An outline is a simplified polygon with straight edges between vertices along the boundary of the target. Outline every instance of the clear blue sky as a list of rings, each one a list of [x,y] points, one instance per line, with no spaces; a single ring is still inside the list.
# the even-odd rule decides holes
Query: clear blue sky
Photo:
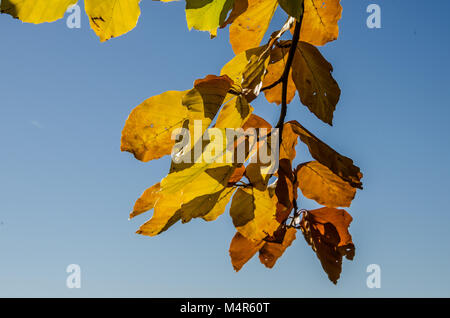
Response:
[[[100,44],[83,13],[82,29],[67,29],[65,20],[41,25],[24,24],[6,15],[0,15],[0,163],[0,296],[123,297],[197,297],[205,296],[314,297],[450,296],[450,231],[450,151],[449,147],[450,85],[449,1],[363,0],[343,0],[343,18],[340,22],[340,38],[320,50],[334,66],[334,75],[343,92],[335,114],[334,127],[329,127],[315,118],[295,99],[288,111],[288,119],[297,119],[340,152],[354,159],[364,173],[364,191],[359,192],[349,212],[355,217],[350,229],[357,249],[354,262],[344,261],[343,273],[337,287],[329,282],[313,252],[300,235],[272,270],[266,269],[255,256],[238,274],[234,272],[228,256],[229,243],[235,231],[227,213],[211,224],[198,219],[184,225],[178,224],[155,239],[134,234],[147,215],[128,222],[128,214],[138,196],[148,187],[159,181],[168,172],[169,158],[143,164],[119,149],[121,130],[130,111],[146,98],[170,90],[189,89],[195,79],[214,74],[233,56],[228,40],[228,31],[220,31],[218,38],[210,41],[207,33],[187,30],[182,3],[165,4],[144,0],[141,5],[142,14],[137,28],[125,36]],[[65,268],[70,263],[80,264],[82,271],[82,289],[67,289]],[[376,290],[366,288],[366,267],[373,263],[381,265],[382,287]],[[382,29],[368,29],[366,8],[369,3],[378,3],[382,10]],[[280,109],[261,98],[253,104],[256,112],[275,123]],[[274,27],[281,25],[285,18],[280,14],[274,21]]]

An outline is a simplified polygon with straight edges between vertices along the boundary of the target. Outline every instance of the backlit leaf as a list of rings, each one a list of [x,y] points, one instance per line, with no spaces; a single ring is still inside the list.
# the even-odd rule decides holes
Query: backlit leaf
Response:
[[[353,164],[353,161],[349,158],[341,155],[334,150],[311,133],[296,121],[291,121],[284,124],[283,135],[283,139],[285,138],[293,141],[297,135],[301,141],[307,145],[312,157],[322,164],[327,167],[334,173],[345,181],[347,181],[351,186],[362,189],[362,185],[361,181],[362,175],[359,168]]]
[[[257,241],[256,242],[248,239],[238,232],[237,232],[233,238],[230,245],[229,252],[231,259],[232,264],[234,269],[238,271],[256,254],[265,243],[263,240]]]
[[[293,62],[292,67],[292,78],[298,91],[302,103],[308,107],[310,111],[316,115],[320,119],[326,123],[332,125],[333,113],[339,100],[341,91],[338,85],[331,74],[333,70],[332,65],[325,60],[317,48],[305,42],[299,42]]]
[[[356,193],[356,189],[336,175],[330,170],[330,169],[316,161],[312,161],[298,166],[296,170],[297,175],[298,185],[305,197],[312,199],[321,204],[328,207],[349,207]]]
[[[131,112],[122,133],[122,141],[121,150],[130,152],[134,154],[136,158],[142,161],[147,161],[160,158],[165,155],[170,154],[175,143],[172,139],[172,132],[177,128],[181,128],[186,120],[189,124],[190,132],[194,131],[192,127],[194,120],[202,120],[202,133],[206,130],[219,109],[232,83],[228,77],[219,77],[210,75],[204,79],[196,81],[192,90],[180,92],[178,91],[171,91],[149,98]]]
[[[255,241],[263,240],[268,235],[272,235],[279,225],[275,218],[276,206],[276,197],[271,197],[268,190],[262,191],[255,188],[239,188],[233,197],[230,209],[230,215],[237,230],[248,239]]]
[[[278,0],[278,1],[280,5],[287,14],[299,20],[303,12],[303,8],[302,3],[305,0]]]
[[[307,42],[317,46],[323,45],[338,38],[339,31],[338,24],[342,14],[342,8],[340,4],[340,0],[305,0],[304,4],[305,8],[301,29],[300,37],[300,41]]]
[[[343,256],[350,260],[354,258],[355,248],[351,236],[347,230],[353,218],[345,210],[341,210],[330,208],[323,208],[306,212],[303,217],[300,225],[306,241],[310,244],[313,250],[314,250],[330,280],[336,284],[340,276],[342,269],[342,260]]]
[[[277,0],[235,0],[234,8],[231,14],[235,12],[239,12],[230,26],[230,42],[235,53],[238,54],[247,50],[258,46],[263,38],[268,28],[274,13],[278,5]]]
[[[69,6],[76,4],[78,0],[2,0],[0,7],[1,12],[8,14],[24,22],[37,24],[47,22],[52,22],[62,18]]]
[[[210,32],[211,36],[214,37],[217,35],[217,28],[224,23],[228,13],[232,8],[234,0],[186,0],[186,16],[188,27],[189,29],[193,28],[197,30]]]
[[[270,61],[267,67],[267,73],[264,77],[262,86],[265,87],[270,85],[274,83],[280,79],[284,71],[289,50],[289,48],[285,47],[277,47],[270,51]],[[280,82],[278,85],[270,89],[264,91],[265,96],[268,102],[273,103],[280,105],[282,102],[282,86]],[[292,79],[292,72],[290,72],[288,81],[287,90],[287,104],[289,104],[293,99],[295,97],[296,89],[295,85]]]
[[[285,251],[292,243],[296,238],[296,228],[289,228],[285,230],[284,236],[281,243],[273,242],[266,242],[263,246],[259,251],[259,256],[260,262],[269,268],[273,268],[277,260],[282,256]]]

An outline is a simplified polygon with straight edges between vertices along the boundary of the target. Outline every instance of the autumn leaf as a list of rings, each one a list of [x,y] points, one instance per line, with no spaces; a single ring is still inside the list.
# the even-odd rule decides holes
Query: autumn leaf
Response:
[[[238,271],[256,254],[265,243],[263,240],[258,241],[256,242],[248,239],[238,232],[237,232],[233,238],[230,245],[229,252],[231,259],[232,264],[234,269]]]
[[[338,21],[340,20],[342,13],[342,8],[340,4],[340,0],[304,0],[304,12],[300,36],[300,41],[307,42],[313,45],[320,46],[324,45],[329,42],[337,39],[339,34]]]
[[[300,140],[308,146],[309,151],[313,158],[328,168],[335,174],[345,181],[349,183],[351,186],[362,189],[362,185],[361,181],[362,175],[359,168],[353,164],[353,160],[347,157],[341,155],[334,150],[311,133],[296,121],[291,121],[284,124],[283,137],[290,140],[295,140],[296,136],[300,138]],[[295,150],[293,148],[290,152],[295,154]]]
[[[343,256],[350,260],[354,259],[355,249],[351,236],[348,231],[348,227],[352,221],[352,217],[345,210],[341,210],[330,208],[320,208],[322,209],[313,210],[306,212],[303,216],[300,226],[306,240],[315,252],[330,280],[335,284],[339,278],[342,270],[342,260]]]
[[[255,188],[239,188],[233,197],[230,209],[230,215],[237,230],[248,239],[255,241],[263,240],[268,235],[272,235],[279,225],[275,218],[276,204],[276,198],[273,196],[271,197],[268,190],[262,191]]]
[[[262,264],[269,268],[273,268],[276,262],[283,254],[296,238],[296,229],[292,228],[288,229],[284,228],[280,231],[277,231],[278,241],[270,241],[270,237],[259,241],[253,241],[248,239],[239,232],[236,233],[231,242],[229,252],[232,264],[235,271],[239,271],[259,250],[259,259]]]
[[[136,158],[144,162],[160,158],[171,153],[175,142],[172,138],[173,131],[177,128],[181,128],[186,121],[191,132],[195,120],[202,120],[202,132],[204,132],[214,118],[222,103],[232,83],[230,79],[225,76],[219,77],[210,75],[194,83],[194,88],[188,91],[171,91],[150,98],[134,109],[129,116],[125,124],[122,134],[121,150],[133,153]]]
[[[262,84],[263,78],[267,69],[270,57],[270,52],[267,48],[267,45],[264,46],[253,48],[239,54],[226,64],[221,71],[221,75],[227,75],[234,81],[233,89],[244,95],[249,102],[256,98],[259,94]]]
[[[300,18],[303,13],[303,1],[305,0],[278,0],[278,1],[280,5],[287,14],[299,20]]]
[[[188,27],[189,29],[193,28],[197,30],[210,32],[212,38],[217,35],[217,28],[224,23],[228,13],[232,8],[234,0],[186,0],[186,16]]]
[[[5,13],[26,23],[35,23],[35,24],[47,22],[52,22],[61,19],[64,15],[68,7],[77,3],[79,0],[2,0],[0,6],[1,13]]]
[[[273,268],[277,260],[283,255],[285,251],[292,243],[296,238],[296,232],[297,232],[295,228],[289,228],[283,230],[283,236],[280,242],[276,242],[266,241],[262,248],[259,251],[259,258],[262,264],[269,268]]]
[[[139,4],[141,0],[85,0],[85,8],[86,12],[89,17],[90,25],[102,42],[124,34],[135,28],[137,24],[140,14],[140,9]]]
[[[316,161],[309,162],[299,165],[296,170],[298,185],[304,196],[317,202],[322,205],[329,207],[349,207],[356,193],[356,189],[336,175],[327,167]]]
[[[333,113],[339,100],[341,91],[338,85],[331,74],[333,70],[332,65],[325,60],[317,48],[305,42],[298,43],[292,67],[292,78],[298,91],[302,103],[313,113],[320,119],[332,126]]]
[[[253,111],[253,108],[242,95],[237,96],[232,94],[231,100],[226,103],[221,109],[219,113],[214,127],[221,128],[238,128],[242,127],[249,118]],[[227,100],[228,95],[225,99]]]
[[[120,36],[132,30],[136,25],[140,15],[139,0],[85,0],[85,11],[89,17],[90,25],[102,42],[114,37]],[[62,18],[69,6],[77,3],[77,0],[2,0],[0,8],[1,12],[9,14],[15,18],[17,18],[24,22],[35,23],[52,22]]]
[[[235,0],[233,10],[230,15],[232,20],[229,31],[230,35],[230,40],[234,53],[238,54],[247,50],[258,46],[263,38],[268,28],[273,15],[278,5],[277,0]]]
[[[154,212],[152,218],[141,226],[137,233],[143,235],[154,236],[165,231],[171,226],[180,220],[184,223],[188,222],[193,218],[203,218],[206,220],[215,220],[219,215],[223,213],[234,189],[228,186],[228,180],[233,171],[233,167],[226,165],[212,165],[207,169],[200,169],[194,164],[191,168],[183,170],[181,177],[179,173],[171,173],[161,181],[160,186],[154,186],[147,190],[134,206],[136,207],[154,208]],[[130,215],[135,215],[143,212],[139,211],[133,211]],[[189,174],[192,178],[185,178]]]
[[[262,86],[267,87],[280,80],[282,76],[285,69],[287,56],[290,48],[281,46],[282,47],[276,47],[270,51],[270,61],[267,67],[267,72],[264,78]],[[263,91],[268,102],[273,103],[280,105],[282,102],[281,94],[282,90],[282,85],[279,83],[274,87]],[[296,88],[294,83],[292,79],[292,72],[290,72],[288,76],[287,95],[286,100],[287,104],[291,103],[296,93]]]

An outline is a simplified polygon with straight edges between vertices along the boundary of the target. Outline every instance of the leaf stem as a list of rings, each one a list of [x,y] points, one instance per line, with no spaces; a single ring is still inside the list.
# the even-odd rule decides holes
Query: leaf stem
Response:
[[[281,147],[283,127],[285,119],[287,112],[287,88],[289,76],[294,58],[296,51],[297,45],[299,41],[301,28],[303,17],[303,12],[299,20],[296,21],[292,41],[290,48],[288,57],[283,74],[281,78],[282,88],[282,100],[280,116],[278,122],[276,126],[279,130],[279,144]]]

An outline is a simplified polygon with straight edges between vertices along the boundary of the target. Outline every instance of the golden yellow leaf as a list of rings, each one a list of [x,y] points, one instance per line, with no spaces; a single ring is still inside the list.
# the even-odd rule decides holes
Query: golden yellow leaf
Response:
[[[329,169],[315,160],[298,166],[296,170],[297,175],[298,185],[305,197],[312,199],[321,204],[328,207],[349,207],[356,193],[356,189],[336,175]]]
[[[330,208],[321,208],[304,213],[300,226],[306,240],[315,252],[321,263],[323,268],[332,282],[336,284],[342,270],[342,260],[343,256],[350,260],[354,259],[355,249],[350,233],[347,231],[353,218],[345,210],[341,210]]]
[[[277,47],[270,51],[270,61],[267,68],[267,72],[264,78],[262,86],[266,87],[274,83],[280,79],[284,71],[289,48],[285,47]],[[282,102],[281,95],[282,97],[282,86],[280,82],[278,85],[270,89],[264,90],[265,97],[269,103],[274,103],[280,105]],[[288,80],[287,91],[287,104],[289,104],[293,99],[295,97],[296,89],[295,85],[292,79],[292,74],[290,71]]]
[[[219,112],[217,120],[214,127],[221,128],[241,128],[250,116],[253,111],[253,108],[242,95],[237,96],[233,95],[232,99],[227,103],[223,106]]]
[[[325,60],[317,48],[305,42],[299,42],[293,62],[292,67],[292,78],[298,91],[302,103],[313,113],[320,119],[332,126],[333,113],[339,100],[341,91],[338,85],[331,74],[333,70],[332,65]]]
[[[359,168],[353,164],[353,161],[349,158],[341,155],[319,139],[296,121],[292,121],[285,123],[283,130],[283,139],[286,138],[290,140],[294,140],[294,136],[298,136],[302,142],[306,144],[313,158],[325,166],[329,168],[332,172],[351,185],[351,186],[362,189],[362,185],[361,181],[362,175]],[[294,154],[295,156],[295,149]]]
[[[33,23],[37,24],[47,22],[52,22],[62,18],[69,6],[76,4],[78,0],[2,0],[1,2],[0,9],[1,13],[9,14],[15,18],[27,23]]]
[[[173,131],[177,128],[181,128],[186,121],[189,125],[188,127],[191,133],[193,129],[194,120],[202,120],[202,133],[206,130],[220,107],[225,97],[232,82],[228,77],[224,76],[219,77],[210,75],[203,79],[195,82],[193,89],[181,92],[177,91],[170,91],[148,99],[134,109],[129,116],[122,132],[122,137],[121,150],[131,152],[139,160],[146,162],[151,160],[160,158],[171,153],[171,152],[176,141],[171,139]]]
[[[267,31],[273,15],[278,5],[277,0],[235,0],[233,12],[241,12],[234,20],[230,26],[230,40],[234,53],[238,54],[247,50],[258,46],[263,38],[266,31]]]
[[[136,202],[134,206],[133,210],[130,214],[130,219],[134,217],[150,210],[153,209],[159,197],[160,185],[160,183],[157,183],[145,191],[144,192],[141,196]]]
[[[137,24],[140,14],[140,9],[139,4],[141,0],[85,0],[85,9],[89,19],[91,27],[100,39],[103,42],[112,38],[120,36],[132,30]]]
[[[226,166],[210,165],[208,169],[199,168],[195,164],[190,167],[180,172],[171,173],[161,181],[160,188],[156,194],[157,198],[153,205],[154,212],[152,218],[141,226],[137,233],[143,235],[154,236],[163,232],[181,219],[183,223],[188,222],[193,218],[203,217],[207,220],[212,220],[218,217],[223,211],[231,195],[227,192],[223,193],[227,187],[228,180],[233,170],[232,166]],[[143,200],[146,198],[142,198],[138,200]],[[190,178],[186,176],[190,174]]]
[[[230,244],[229,252],[231,259],[232,264],[235,271],[238,271],[255,255],[265,243],[263,240],[257,241],[256,242],[248,239],[238,232],[237,231]]]
[[[278,228],[279,224],[276,220],[276,196],[271,197],[268,190],[262,191],[255,188],[239,188],[233,197],[230,209],[230,215],[237,230],[248,239],[255,241],[263,240],[268,235],[272,235],[274,231]]]
[[[228,187],[221,191],[219,198],[213,207],[208,213],[201,217],[206,221],[213,221],[215,220],[221,215],[225,212],[226,207],[230,200],[236,189],[236,188],[232,187]]]
[[[304,14],[301,28],[300,41],[307,42],[317,46],[322,46],[329,42],[337,39],[339,34],[338,21],[340,20],[342,13],[342,8],[340,4],[340,0],[305,0],[304,5]]]
[[[270,57],[270,53],[266,45],[256,48],[250,49],[237,55],[222,68],[221,75],[227,75],[234,81],[233,89],[239,93],[243,93],[243,94],[249,102],[255,98],[259,93],[262,86],[262,81],[268,65]]]
[[[259,256],[260,262],[269,268],[273,268],[277,260],[282,256],[285,251],[292,243],[296,238],[296,228],[289,228],[285,230],[284,236],[281,243],[275,242],[266,242],[259,251]]]

